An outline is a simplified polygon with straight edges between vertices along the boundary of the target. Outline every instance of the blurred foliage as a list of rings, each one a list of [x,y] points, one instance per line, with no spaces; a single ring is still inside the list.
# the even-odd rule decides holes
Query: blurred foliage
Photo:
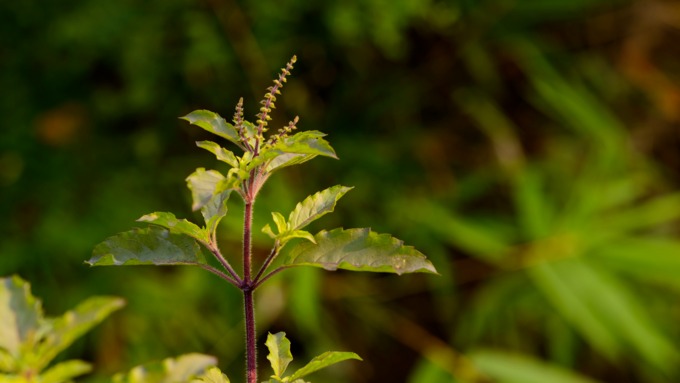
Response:
[[[208,136],[176,119],[199,107],[229,115],[237,98],[260,99],[276,70],[294,54],[300,59],[276,112],[288,119],[300,115],[300,128],[324,130],[342,160],[320,160],[275,176],[257,203],[255,228],[269,221],[268,211],[289,211],[301,198],[332,183],[356,186],[321,226],[372,226],[377,232],[391,232],[429,255],[442,277],[356,275],[299,269],[274,278],[257,295],[262,345],[267,331],[285,330],[303,361],[327,349],[351,349],[366,361],[318,373],[324,382],[502,382],[561,381],[678,382],[680,242],[678,236],[680,165],[677,130],[680,119],[680,63],[677,48],[680,8],[675,2],[658,0],[466,0],[326,1],[167,0],[102,2],[93,0],[0,2],[0,113],[3,117],[0,147],[1,222],[0,275],[18,274],[29,281],[49,312],[62,312],[93,294],[124,296],[129,306],[69,350],[64,357],[90,360],[97,368],[92,381],[150,360],[191,352],[218,355],[221,369],[234,378],[242,373],[241,301],[237,291],[201,270],[139,268],[123,273],[115,269],[89,269],[82,264],[95,245],[149,211],[175,211],[178,217],[196,219],[183,180],[194,168],[220,166],[192,143]],[[220,229],[224,254],[238,253],[241,211],[234,207]],[[267,236],[256,237],[256,251],[265,252]],[[246,114],[255,115],[258,106],[246,104]]]
[[[89,298],[71,310],[59,317],[47,317],[43,314],[41,301],[32,295],[29,284],[17,276],[0,278],[0,348],[0,383],[29,383],[33,382],[52,383],[61,383],[70,382],[76,377],[91,371],[92,365],[81,360],[69,360],[53,365],[52,360],[77,339],[112,313],[124,306],[125,302],[121,298],[101,296]]]

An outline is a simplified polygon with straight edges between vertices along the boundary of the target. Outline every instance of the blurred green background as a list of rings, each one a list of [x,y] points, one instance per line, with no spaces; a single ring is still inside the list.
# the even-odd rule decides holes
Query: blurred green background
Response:
[[[66,356],[94,361],[98,371],[84,380],[96,381],[137,364],[187,352],[213,353],[234,382],[243,381],[242,309],[239,292],[206,272],[185,268],[87,268],[83,263],[97,243],[132,226],[140,215],[163,210],[197,221],[184,180],[195,168],[219,166],[211,155],[192,144],[210,135],[176,118],[199,108],[213,110],[229,118],[239,97],[244,97],[247,116],[254,119],[261,98],[279,68],[295,53],[299,60],[277,104],[274,122],[282,126],[299,114],[299,128],[324,130],[342,160],[319,159],[274,176],[258,201],[254,226],[259,230],[269,219],[269,210],[287,212],[303,197],[338,183],[357,187],[312,229],[369,226],[379,232],[390,232],[428,255],[442,276],[401,276],[296,269],[279,275],[257,292],[260,345],[267,331],[287,331],[298,364],[325,350],[352,350],[366,361],[347,362],[312,377],[322,382],[512,382],[680,382],[680,172],[680,48],[680,4],[662,0],[331,0],[323,2],[257,0],[42,1],[26,0],[0,2],[0,191],[0,275],[18,274],[29,281],[50,315],[60,314],[91,294],[123,296],[129,304],[68,351]],[[229,217],[220,228],[223,252],[237,256],[241,237],[239,204],[232,200]],[[269,249],[265,236],[256,236],[255,250],[262,258]]]

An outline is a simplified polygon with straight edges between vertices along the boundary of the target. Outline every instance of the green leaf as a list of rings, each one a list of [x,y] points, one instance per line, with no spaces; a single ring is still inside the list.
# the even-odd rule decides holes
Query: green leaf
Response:
[[[212,196],[214,197],[205,205],[200,209],[203,216],[209,236],[214,236],[216,230],[219,223],[226,215],[228,210],[227,206],[227,202],[232,191],[233,190],[229,189]]]
[[[211,170],[206,171],[204,168],[198,168],[195,172],[188,176],[186,179],[188,186],[192,193],[192,197],[193,201],[192,208],[195,211],[201,208],[210,202],[218,189],[218,186],[226,179],[219,171]]]
[[[51,331],[47,334],[34,351],[35,357],[35,363],[32,367],[40,370],[48,365],[58,354],[69,346],[77,339],[92,328],[101,322],[113,312],[124,306],[125,302],[122,298],[99,296],[101,297],[92,297],[79,304],[75,309],[67,312],[60,317],[50,320],[51,326]],[[77,364],[73,364],[68,368],[80,368]],[[66,373],[69,369],[57,372]]]
[[[607,268],[623,272],[653,282],[662,282],[680,288],[680,256],[680,241],[667,238],[659,238],[649,237],[645,238],[627,237],[608,242],[593,251],[593,259]]]
[[[529,276],[564,319],[569,322],[599,351],[614,360],[621,353],[621,346],[611,328],[602,322],[602,318],[595,314],[586,302],[582,300],[583,295],[573,289],[579,285],[573,286],[564,277],[565,271],[562,271],[564,262],[555,263],[541,262],[527,269]]]
[[[230,383],[229,379],[219,368],[215,367],[210,367],[206,372],[192,380],[191,383]]]
[[[306,365],[288,377],[289,380],[299,379],[321,369],[340,362],[351,359],[362,360],[358,355],[352,352],[346,352],[328,351],[314,358]]]
[[[280,332],[273,334],[269,333],[265,344],[269,350],[267,358],[270,362],[276,378],[281,378],[287,367],[293,359],[290,349],[291,343],[285,336],[285,332]]]
[[[135,367],[125,374],[121,373],[115,375],[113,378],[113,383],[175,383],[188,382],[193,377],[203,373],[208,368],[216,365],[216,360],[213,356],[193,353],[179,356],[175,358],[167,358],[160,362],[153,362]]]
[[[289,241],[294,238],[302,238],[307,240],[312,243],[316,244],[316,240],[314,236],[309,232],[302,230],[295,230],[286,232],[282,235],[278,236],[282,246]]]
[[[196,110],[181,118],[192,124],[200,127],[210,132],[226,139],[234,143],[240,147],[242,147],[238,133],[234,126],[226,122],[222,117],[215,113],[207,110]]]
[[[25,377],[18,375],[4,374],[0,374],[0,383],[28,383]]]
[[[9,372],[14,371],[17,367],[17,360],[6,350],[0,347],[0,372],[4,371],[5,372]]]
[[[262,232],[268,235],[270,238],[275,239],[277,236],[273,231],[268,223],[262,228]]]
[[[88,373],[92,370],[92,366],[88,363],[78,360],[72,360],[60,363],[50,368],[40,375],[40,383],[58,383],[69,382],[73,378]]]
[[[195,240],[184,235],[172,234],[168,230],[154,227],[139,228],[111,237],[94,248],[92,258],[85,262],[93,266],[124,265],[164,265],[205,264],[206,262],[199,245]]]
[[[20,356],[22,345],[24,345],[30,349],[38,342],[39,332],[43,318],[41,302],[32,295],[30,289],[30,285],[17,276],[13,276],[0,279],[0,349],[5,349],[12,356],[16,359]]]
[[[318,131],[304,131],[278,141],[273,148],[283,153],[290,153],[310,155],[319,155],[337,159],[337,156],[335,152],[328,142],[322,138],[325,134]]]
[[[277,228],[279,234],[283,233],[287,231],[288,226],[285,219],[281,213],[275,212],[271,212],[272,216]]]
[[[338,200],[352,188],[340,185],[336,185],[307,197],[302,202],[297,204],[295,208],[289,215],[289,222],[290,230],[295,230],[300,229],[324,215],[333,211]]]
[[[239,164],[237,159],[235,155],[230,151],[222,147],[216,143],[211,141],[199,141],[195,143],[199,147],[207,150],[214,154],[218,160],[226,163],[233,167],[238,168]]]
[[[323,231],[315,235],[316,243],[304,242],[290,249],[286,248],[282,251],[284,258],[284,265],[293,266],[308,266],[321,267],[328,270],[342,269],[360,271],[383,272],[390,272],[399,274],[415,272],[437,273],[434,267],[424,255],[412,247],[404,246],[402,241],[387,234],[378,234],[367,228],[346,230],[338,228],[331,231]]]
[[[300,164],[308,161],[316,157],[316,155],[312,154],[286,153],[281,153],[270,161],[266,167],[266,171],[270,173],[285,167]]]
[[[207,231],[199,227],[195,224],[185,219],[177,219],[173,213],[165,212],[153,212],[155,213],[148,214],[141,217],[136,221],[141,222],[146,222],[166,228],[173,234],[184,234],[204,243],[209,243],[209,237]]]
[[[487,374],[496,381],[501,383],[595,383],[596,381],[568,370],[532,358],[528,356],[498,351],[479,351],[472,354],[471,357],[475,365],[483,372]]]

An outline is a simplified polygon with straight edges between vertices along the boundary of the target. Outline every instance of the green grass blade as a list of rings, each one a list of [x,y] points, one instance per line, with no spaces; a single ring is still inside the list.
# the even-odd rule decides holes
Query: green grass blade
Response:
[[[475,365],[482,371],[494,379],[494,382],[505,383],[597,383],[592,379],[555,365],[550,364],[531,357],[531,356],[499,351],[481,350],[470,355]]]

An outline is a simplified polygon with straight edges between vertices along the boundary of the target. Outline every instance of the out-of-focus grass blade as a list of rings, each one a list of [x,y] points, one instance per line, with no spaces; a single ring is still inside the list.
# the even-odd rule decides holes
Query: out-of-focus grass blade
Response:
[[[609,269],[617,270],[652,282],[662,282],[680,288],[680,241],[666,238],[653,238],[626,238],[616,241],[611,241],[607,245],[593,251],[593,258]]]
[[[534,282],[559,313],[580,332],[591,343],[601,352],[611,358],[615,358],[621,353],[622,345],[617,339],[617,335],[596,315],[583,299],[580,285],[572,286],[569,280],[563,277],[562,266],[566,261],[552,263],[544,262],[535,265],[527,270]]]
[[[487,350],[481,350],[475,352],[470,355],[474,363],[479,369],[493,378],[495,382],[502,383],[595,383],[598,382],[590,378],[551,364],[530,357],[530,356],[507,352]]]
[[[515,133],[518,130],[510,120],[493,101],[479,92],[471,90],[460,90],[455,93],[454,97],[456,101],[475,121],[479,127],[488,137],[493,145],[496,156],[501,166],[507,171],[513,173],[524,162],[524,158],[520,143]]]
[[[408,379],[407,383],[421,383],[425,382],[430,383],[455,383],[459,382],[449,374],[449,373],[438,366],[423,358],[416,365],[413,369]]]
[[[539,173],[526,167],[513,178],[513,196],[515,200],[515,204],[518,211],[517,216],[526,234],[532,238],[541,238],[549,234],[551,227],[553,212],[549,201],[546,200],[546,194],[543,188],[543,183]]]
[[[483,260],[495,263],[501,261],[508,252],[510,248],[506,241],[499,235],[486,227],[480,227],[467,220],[462,219],[451,212],[445,207],[432,202],[426,202],[424,201],[420,203],[417,216],[412,217],[423,225],[426,225],[444,241],[458,247],[463,250]]]
[[[672,221],[680,218],[680,193],[674,193],[658,197],[640,205],[616,212],[602,218],[600,222],[600,226],[607,231],[627,231],[642,230]]]
[[[651,319],[647,316],[643,305],[620,283],[613,277],[581,259],[568,259],[559,262],[540,264],[530,270],[534,278],[558,310],[593,343],[609,355],[618,355],[623,348],[632,348],[648,364],[666,372],[671,371],[680,359],[680,355],[673,345],[659,332]]]
[[[461,317],[456,335],[457,342],[466,345],[475,345],[483,338],[483,334],[496,333],[498,329],[502,329],[508,319],[506,314],[514,312],[514,303],[518,297],[526,294],[528,281],[523,273],[509,273],[503,276],[487,281],[477,294],[471,306],[461,313]]]
[[[578,86],[574,80],[564,78],[543,56],[539,49],[527,40],[514,40],[513,45],[513,51],[518,60],[519,64],[529,78],[537,94],[534,100],[537,104],[563,122],[565,126],[570,128],[575,132],[593,140],[600,159],[599,163],[610,163],[614,159],[619,158],[618,150],[624,137],[625,129],[619,120],[592,94],[584,86]]]
[[[636,350],[640,357],[650,365],[658,368],[662,371],[669,372],[674,370],[680,360],[680,355],[674,345],[659,330],[647,313],[643,304],[635,297],[633,293],[622,284],[616,278],[582,259],[574,259],[569,261],[572,284],[578,284],[583,287],[583,294],[582,299],[588,300],[593,310],[611,328],[615,330],[626,344]]]

